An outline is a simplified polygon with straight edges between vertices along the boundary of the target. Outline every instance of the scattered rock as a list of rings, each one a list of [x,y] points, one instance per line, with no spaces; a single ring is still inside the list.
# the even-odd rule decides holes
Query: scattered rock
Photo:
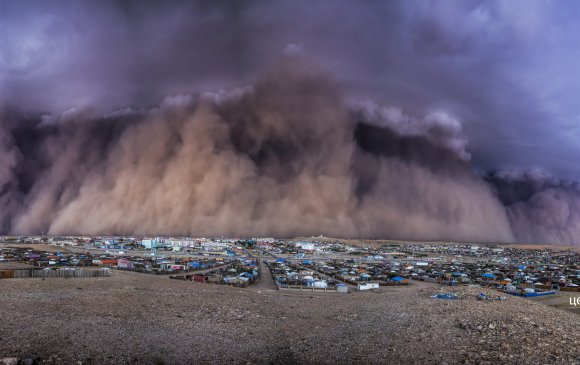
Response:
[[[20,359],[12,357],[6,357],[8,358],[4,358],[0,359],[0,364],[5,365],[18,365]]]

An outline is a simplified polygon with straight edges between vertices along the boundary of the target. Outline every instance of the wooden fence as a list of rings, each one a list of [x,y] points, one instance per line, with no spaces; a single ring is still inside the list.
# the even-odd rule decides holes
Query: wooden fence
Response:
[[[43,270],[27,269],[21,270],[0,270],[0,279],[13,278],[51,278],[66,277],[64,278],[73,277],[106,277],[110,276],[110,270],[96,270],[74,269]]]
[[[329,291],[336,292],[337,290],[338,289],[334,286],[325,288],[320,288],[312,286],[292,285],[283,284],[279,284],[276,282],[278,290],[289,290],[310,291],[325,291],[323,292]]]

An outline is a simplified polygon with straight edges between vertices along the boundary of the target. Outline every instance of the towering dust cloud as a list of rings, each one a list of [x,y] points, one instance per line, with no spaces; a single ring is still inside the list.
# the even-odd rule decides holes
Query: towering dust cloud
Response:
[[[579,243],[580,231],[574,226],[561,235],[536,222],[554,210],[560,213],[554,224],[568,224],[562,216],[577,213],[576,204],[564,206],[555,204],[578,194],[576,188],[553,187],[520,199],[501,195],[513,181],[496,178],[486,181],[473,172],[459,122],[442,112],[419,117],[406,115],[399,109],[381,107],[369,102],[346,100],[330,75],[300,57],[291,55],[249,87],[222,92],[172,96],[151,110],[119,110],[103,117],[94,115],[90,110],[71,110],[59,117],[35,118],[8,111],[3,114],[0,132],[0,217],[4,233],[173,234],[249,236],[256,235],[290,236],[323,234],[347,237],[474,240],[479,241],[551,241]]]
[[[488,180],[493,184],[498,196],[507,208],[508,215],[513,231],[518,239],[525,242],[554,242],[580,245],[580,188],[577,182],[563,180],[550,177],[537,171],[520,172],[506,170],[489,175]]]

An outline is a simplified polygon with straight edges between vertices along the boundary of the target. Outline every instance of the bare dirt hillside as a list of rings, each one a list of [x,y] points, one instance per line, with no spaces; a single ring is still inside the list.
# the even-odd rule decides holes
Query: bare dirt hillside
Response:
[[[476,301],[473,290],[457,289],[465,298],[457,301],[429,299],[429,295],[443,289],[428,284],[386,289],[379,293],[332,294],[290,293],[259,287],[243,289],[186,282],[141,274],[116,272],[111,278],[31,279],[0,279],[0,358],[15,357],[22,363],[75,364],[108,364],[267,363],[475,363],[539,364],[554,363],[572,364],[580,358],[580,340],[577,335],[580,316],[523,299],[511,297],[504,301]]]

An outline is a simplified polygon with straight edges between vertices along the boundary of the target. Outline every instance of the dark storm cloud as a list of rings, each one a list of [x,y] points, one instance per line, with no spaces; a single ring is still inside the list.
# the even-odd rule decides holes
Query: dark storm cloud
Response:
[[[0,19],[2,50],[0,70],[4,100],[37,111],[61,111],[68,108],[89,105],[107,109],[129,105],[146,105],[156,103],[166,95],[179,92],[211,89],[218,85],[231,85],[243,80],[244,65],[244,36],[241,27],[242,5],[220,2],[197,2],[109,1],[79,2],[72,1],[40,1],[36,2],[1,2],[0,7]]]
[[[238,137],[225,146],[248,161],[251,172],[284,185],[280,161],[301,172],[312,160],[300,154],[294,139],[322,135],[288,119],[291,128],[271,127],[260,103],[268,99],[254,89],[287,55],[306,54],[338,80],[330,89],[341,91],[340,102],[313,103],[321,107],[332,105],[344,112],[336,118],[347,120],[345,151],[355,151],[340,164],[354,194],[342,202],[343,234],[426,237],[423,232],[430,229],[434,237],[452,237],[448,218],[469,209],[464,206],[453,208],[431,200],[432,187],[409,205],[421,207],[435,216],[440,211],[444,222],[415,217],[415,208],[406,207],[387,192],[399,188],[381,174],[420,177],[442,183],[455,176],[459,186],[470,186],[490,207],[498,204],[485,181],[477,181],[471,171],[538,168],[569,180],[580,178],[573,159],[579,152],[575,88],[579,80],[576,18],[580,8],[572,3],[529,1],[371,1],[295,2],[257,1],[38,1],[0,2],[0,105],[3,109],[0,168],[4,213],[4,229],[67,231],[70,221],[45,213],[53,210],[65,217],[88,204],[75,198],[125,180],[116,174],[96,187],[94,181],[114,169],[115,158],[129,158],[111,149],[137,130],[168,127],[166,143],[176,146],[161,152],[172,158],[185,143],[179,117],[163,117],[164,123],[149,122],[161,100],[179,101],[181,97],[165,99],[169,95],[192,95],[187,103],[197,113],[202,109],[196,95],[208,90],[228,90],[211,94],[216,107],[208,108]],[[525,197],[517,202],[505,202],[507,191],[520,191],[521,184],[496,191],[507,206],[514,233],[509,227],[496,237],[542,241],[555,239],[580,243],[576,234],[556,236],[543,230],[526,237],[518,222],[555,210],[562,211],[551,199],[534,199],[534,195],[547,190],[521,188]],[[393,231],[386,222],[400,224],[386,201],[410,218],[408,227]],[[371,204],[366,222],[354,207],[383,197],[384,206]],[[215,99],[229,100],[247,93],[255,96],[254,102],[224,105]],[[84,227],[90,232],[131,228],[130,221],[127,226]],[[190,143],[225,148],[211,138]],[[182,222],[173,228],[186,232],[199,225]],[[467,229],[456,237],[484,237]],[[296,93],[295,78],[281,78]],[[296,233],[294,229],[278,227],[271,232]],[[68,165],[81,169],[70,179]],[[337,223],[319,211],[321,222]],[[51,194],[41,191],[38,181],[44,181]],[[134,218],[134,223],[159,217],[153,213],[151,217]],[[332,142],[328,153],[340,155]],[[29,171],[45,171],[42,179]],[[290,208],[289,216],[306,208]],[[294,108],[306,101],[296,97]],[[235,228],[225,227],[240,232],[244,219]],[[105,156],[110,165],[97,164]],[[408,185],[421,191],[419,182]],[[267,88],[275,93],[285,88]],[[158,166],[174,165],[164,160]],[[144,172],[141,179],[154,178]],[[248,200],[250,206],[260,202]]]
[[[298,55],[291,55],[249,87],[225,92],[167,97],[158,107],[143,111],[121,110],[103,118],[82,110],[70,110],[58,118],[26,120],[16,115],[5,117],[2,130],[6,148],[0,169],[4,189],[1,195],[3,229],[10,232],[87,233],[185,234],[216,235],[273,235],[330,234],[350,237],[449,238],[511,241],[513,237],[503,208],[483,181],[471,171],[461,151],[451,149],[447,141],[457,138],[458,130],[449,127],[450,121],[445,115],[425,116],[426,130],[419,126],[421,122],[399,113],[370,113],[368,104],[364,110],[347,104],[338,85],[323,71]]]
[[[29,111],[60,112],[72,107],[86,106],[97,107],[105,111],[126,106],[149,107],[167,95],[241,86],[249,83],[278,58],[288,44],[300,45],[304,51],[333,72],[353,97],[370,98],[382,104],[399,107],[411,114],[424,115],[434,111],[450,112],[463,123],[475,163],[484,169],[537,167],[568,178],[579,178],[569,158],[578,153],[577,107],[573,94],[580,74],[576,60],[579,52],[575,46],[576,23],[579,7],[570,3],[502,1],[389,2],[373,1],[355,4],[349,1],[318,2],[248,1],[84,1],[5,1],[0,3],[0,92],[4,103],[17,104]]]
[[[561,242],[578,244],[580,235],[580,186],[578,182],[559,179],[550,176],[536,170],[523,172],[511,170],[505,170],[488,175],[487,179],[492,185],[498,197],[506,207],[511,226],[516,237],[520,240],[526,242]]]

